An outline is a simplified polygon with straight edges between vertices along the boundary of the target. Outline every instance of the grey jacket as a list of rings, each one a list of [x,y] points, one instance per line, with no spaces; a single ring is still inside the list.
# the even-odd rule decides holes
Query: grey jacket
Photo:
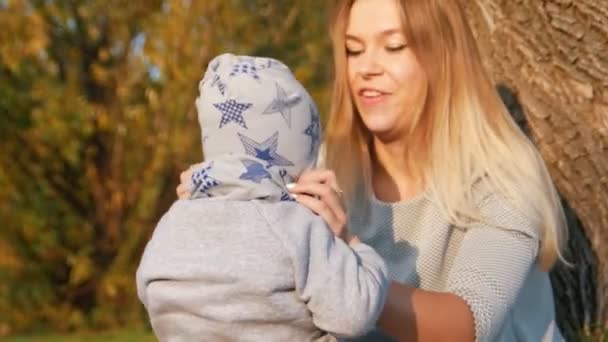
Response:
[[[335,341],[337,337],[349,337],[361,335],[373,327],[384,304],[388,284],[386,267],[380,256],[370,247],[361,243],[352,248],[333,236],[322,219],[295,202],[235,201],[216,198],[177,201],[162,218],[146,248],[137,272],[137,288],[139,297],[148,311],[154,332],[161,341]]]

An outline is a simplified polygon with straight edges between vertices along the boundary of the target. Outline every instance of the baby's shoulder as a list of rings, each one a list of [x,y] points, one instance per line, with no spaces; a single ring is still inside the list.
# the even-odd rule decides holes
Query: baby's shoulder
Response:
[[[262,218],[253,201],[231,201],[222,199],[208,198],[202,198],[198,199],[185,199],[177,200],[162,217],[161,221],[167,221],[168,225],[192,223],[210,225],[217,224],[223,226],[227,224],[233,225],[244,224],[259,224]]]
[[[270,202],[254,201],[254,205],[261,215],[267,220],[270,225],[281,224],[298,223],[309,222],[320,218],[309,209],[297,202],[293,201],[285,201],[269,203]]]

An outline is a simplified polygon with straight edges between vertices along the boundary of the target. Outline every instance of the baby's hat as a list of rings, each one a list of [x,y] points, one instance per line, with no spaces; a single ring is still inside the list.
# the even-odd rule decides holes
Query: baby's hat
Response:
[[[260,160],[267,169],[278,171],[284,170],[295,180],[303,170],[315,164],[321,137],[320,121],[317,109],[313,100],[303,86],[299,83],[286,65],[272,58],[241,56],[230,54],[223,54],[214,58],[209,64],[203,79],[199,84],[199,96],[196,101],[199,121],[201,127],[203,151],[205,160],[215,159],[227,155],[253,157]]]

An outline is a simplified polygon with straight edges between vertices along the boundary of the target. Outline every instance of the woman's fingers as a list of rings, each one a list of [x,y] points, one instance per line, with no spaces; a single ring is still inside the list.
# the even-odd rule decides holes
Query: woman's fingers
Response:
[[[312,183],[298,183],[290,187],[289,191],[297,196],[301,194],[310,195],[308,196],[316,197],[320,200],[333,212],[335,216],[341,219],[344,211],[342,204],[342,200],[338,191],[331,186],[326,184],[316,183]]]
[[[180,183],[183,184],[190,182],[193,173],[192,168],[191,166],[190,168],[180,173]]]
[[[301,175],[298,180],[298,184],[309,183],[319,183],[328,185],[334,189],[338,190],[339,188],[337,183],[337,179],[334,172],[330,170],[318,169],[310,169],[304,171]]]
[[[190,192],[191,180],[193,173],[194,168],[195,168],[200,164],[193,164],[186,170],[180,173],[180,184],[177,186],[176,191],[177,197],[180,199],[186,199],[190,197]]]
[[[330,189],[332,190],[330,195],[336,195],[338,199],[338,203],[342,211],[344,211],[343,193],[338,184],[337,179],[334,172],[330,170],[317,169],[313,170],[310,169],[303,172],[297,182],[297,186],[305,186],[308,184],[321,184],[325,185],[329,187],[329,189],[324,188],[326,192]],[[318,192],[313,191],[311,195],[321,196],[323,195],[322,191]]]
[[[345,222],[339,219],[336,215],[334,211],[323,201],[314,197],[304,194],[300,194],[295,196],[296,201],[310,209],[315,213],[321,217],[327,224],[331,230],[334,235],[341,237],[344,233],[345,229]]]
[[[306,170],[300,177],[297,184],[290,185],[288,188],[297,201],[304,205],[323,218],[335,235],[342,237],[346,230],[347,218],[343,204],[342,198],[342,194],[338,187],[335,175],[331,170]]]
[[[190,195],[189,186],[182,184],[180,184],[176,189],[176,193],[178,198],[181,199],[188,199]]]

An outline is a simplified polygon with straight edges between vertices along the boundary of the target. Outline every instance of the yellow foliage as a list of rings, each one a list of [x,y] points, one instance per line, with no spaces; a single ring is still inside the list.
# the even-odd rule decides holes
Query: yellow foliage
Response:
[[[34,57],[38,56],[46,46],[48,42],[45,23],[38,13],[27,11],[27,1],[14,0],[8,2],[7,8],[0,10],[0,22],[2,26],[0,33],[0,64],[6,65],[10,70],[15,71],[22,59]]]
[[[92,70],[91,70],[93,78],[100,84],[104,84],[108,82],[110,78],[110,76],[106,68],[95,62],[92,66]]]
[[[5,268],[3,269],[8,269],[18,271],[23,267],[23,262],[18,257],[14,248],[5,241],[0,240],[0,269]]]
[[[68,258],[68,262],[71,266],[69,277],[69,284],[74,287],[76,287],[90,280],[93,276],[95,272],[95,266],[93,262],[89,256],[85,254],[81,254],[69,257]]]
[[[146,1],[98,0],[70,2],[13,0],[0,9],[0,71],[0,99],[0,131],[2,135],[0,161],[0,198],[0,218],[5,219],[0,235],[19,236],[22,243],[10,248],[0,244],[0,266],[20,267],[25,270],[2,284],[18,293],[0,302],[0,312],[10,312],[10,330],[24,330],[42,320],[61,330],[89,324],[111,327],[139,318],[141,308],[135,293],[133,274],[144,244],[155,222],[175,199],[174,188],[180,170],[201,160],[200,133],[194,103],[205,67],[215,55],[226,52],[274,57],[286,62],[324,109],[328,96],[329,52],[324,24],[324,0],[294,0],[277,2],[238,0],[170,1],[152,0]],[[88,303],[98,303],[96,308],[87,307]]]

